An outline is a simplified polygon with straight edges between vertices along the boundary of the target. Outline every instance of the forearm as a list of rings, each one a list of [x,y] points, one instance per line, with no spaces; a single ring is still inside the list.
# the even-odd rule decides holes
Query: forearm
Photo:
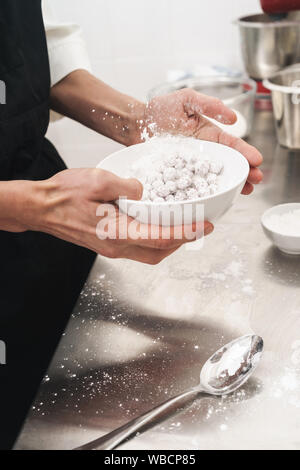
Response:
[[[141,102],[119,92],[115,90],[92,75],[88,72],[83,70],[78,70],[73,72],[62,80],[51,89],[51,105],[52,109],[79,122],[95,131],[121,143],[125,145],[130,145],[139,142],[142,129],[142,125],[141,121],[144,115],[145,105]]]
[[[43,185],[39,182],[18,180],[13,181],[0,181],[0,230],[12,232],[22,232],[28,230],[38,230],[43,211],[44,202],[45,202]]]

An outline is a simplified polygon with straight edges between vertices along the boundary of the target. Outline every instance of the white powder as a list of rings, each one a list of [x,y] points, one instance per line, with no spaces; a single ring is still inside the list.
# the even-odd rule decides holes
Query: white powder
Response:
[[[288,371],[281,379],[281,384],[285,391],[293,391],[298,390],[299,386],[299,380],[294,371]]]
[[[223,357],[222,367],[223,365],[224,370],[227,370],[229,376],[235,376],[237,372],[241,367],[241,366],[245,360],[245,346],[246,345],[237,343],[237,344],[231,346],[230,351],[230,353]]]
[[[243,266],[241,262],[242,261],[232,261],[227,267],[225,271],[227,273],[225,274],[231,275],[231,276],[236,278],[240,278],[243,273]]]
[[[156,140],[157,145],[153,153],[142,158],[131,167],[130,176],[139,179],[144,187],[143,200],[148,201],[157,202],[191,200],[209,196],[217,193],[219,189],[219,178],[223,170],[223,163],[218,160],[211,160],[209,156],[200,151],[196,152],[189,149],[182,145],[178,149],[177,140],[171,139],[168,140],[174,144],[166,147],[166,140]],[[158,142],[162,142],[165,144],[160,146]]]
[[[228,425],[224,424],[220,425],[220,430],[223,431],[223,432],[228,430]]]
[[[293,353],[291,357],[291,361],[294,365],[299,366],[300,364],[300,341],[298,340],[292,344],[292,348],[294,352]]]
[[[292,236],[300,236],[300,209],[298,210],[291,211],[281,214],[275,214],[271,215],[266,219],[265,223],[268,228],[273,231],[279,233],[283,235]]]

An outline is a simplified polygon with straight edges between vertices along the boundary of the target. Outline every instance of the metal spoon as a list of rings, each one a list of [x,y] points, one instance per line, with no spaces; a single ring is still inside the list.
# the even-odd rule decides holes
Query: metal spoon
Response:
[[[76,449],[77,450],[110,450],[114,449],[122,443],[135,435],[146,427],[152,426],[156,424],[164,418],[168,417],[175,411],[185,406],[188,402],[198,398],[200,394],[205,397],[212,395],[226,395],[235,391],[247,381],[256,368],[261,358],[263,349],[263,339],[254,335],[247,335],[239,338],[226,345],[216,352],[204,365],[201,371],[200,378],[200,384],[168,400],[150,411],[96,440]]]

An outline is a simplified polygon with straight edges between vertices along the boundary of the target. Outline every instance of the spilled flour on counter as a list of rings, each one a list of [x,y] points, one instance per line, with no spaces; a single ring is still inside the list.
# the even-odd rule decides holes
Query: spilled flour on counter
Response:
[[[182,265],[175,264],[169,268],[169,276],[171,279],[184,280],[191,280],[193,283],[193,287],[199,290],[206,290],[211,289],[215,290],[219,286],[225,286],[225,289],[233,288],[233,283],[235,286],[232,294],[233,300],[236,300],[241,294],[248,297],[253,297],[256,293],[253,283],[253,280],[247,276],[247,267],[245,263],[242,259],[238,259],[229,262],[229,263],[222,266],[220,265],[213,270],[206,271],[200,270],[198,272],[193,269],[183,268]]]
[[[285,402],[294,407],[300,408],[300,400],[299,396],[300,382],[300,371],[285,367],[282,374],[274,381],[273,379],[270,395],[272,398],[281,399],[284,397]]]

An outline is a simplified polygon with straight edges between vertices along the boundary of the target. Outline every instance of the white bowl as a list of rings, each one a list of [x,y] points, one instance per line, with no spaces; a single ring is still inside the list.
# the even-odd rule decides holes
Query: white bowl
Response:
[[[155,155],[155,150],[159,144],[160,149],[165,145],[165,150],[170,149],[170,141],[176,150],[182,146],[187,150],[196,151],[205,154],[205,159],[221,161],[224,165],[224,169],[220,177],[219,192],[210,196],[186,201],[157,203],[146,201],[138,201],[123,199],[121,194],[117,203],[123,212],[143,223],[150,223],[164,225],[178,225],[182,223],[184,214],[184,222],[188,224],[205,219],[214,222],[230,208],[241,191],[247,179],[249,172],[249,164],[245,157],[239,152],[221,144],[184,137],[156,137],[144,143],[131,146],[114,153],[101,161],[97,167],[111,172],[121,177],[128,177],[131,166],[141,158],[149,154]]]
[[[268,218],[272,215],[281,215],[291,211],[300,209],[300,203],[291,203],[289,204],[284,204],[272,207],[266,211],[263,215],[261,219],[262,226],[264,231],[266,235],[273,243],[276,246],[283,252],[287,254],[294,255],[300,255],[300,236],[285,235],[273,230],[268,224]]]

